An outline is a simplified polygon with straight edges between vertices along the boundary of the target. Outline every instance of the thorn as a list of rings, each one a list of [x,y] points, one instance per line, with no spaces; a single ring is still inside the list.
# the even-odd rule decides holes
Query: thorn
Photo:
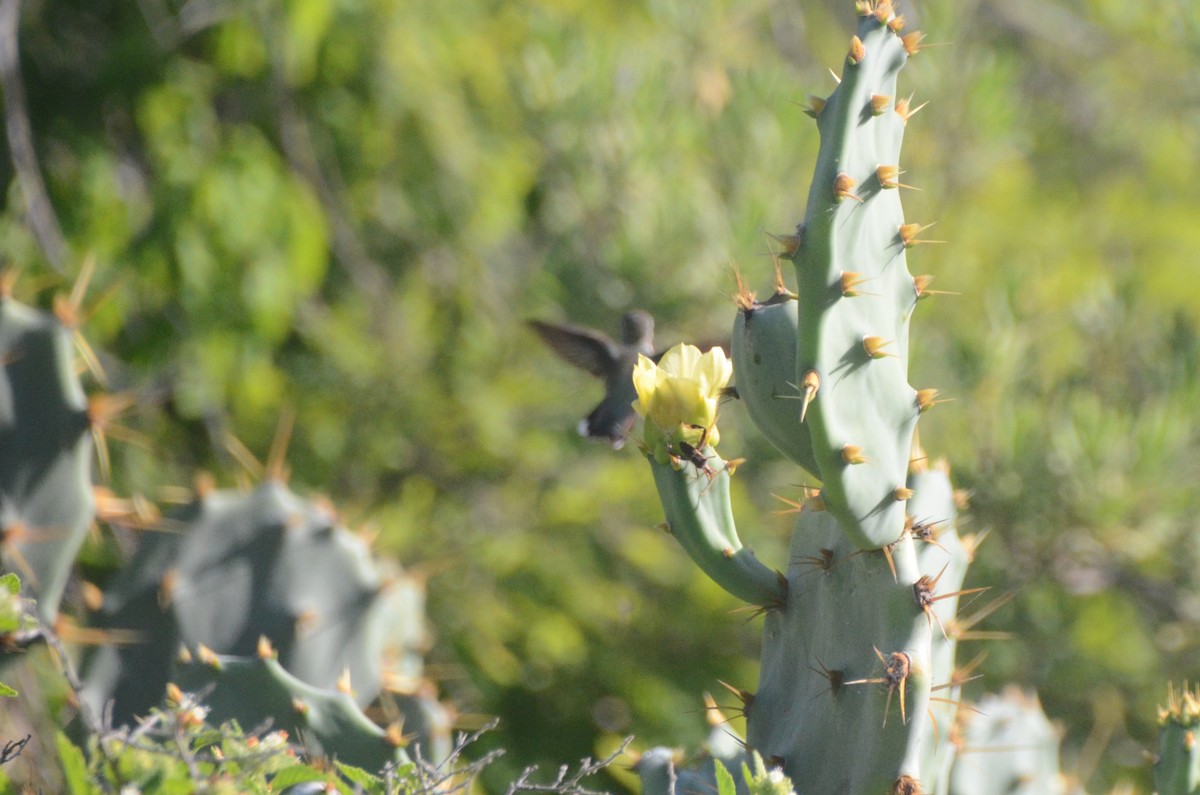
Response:
[[[320,617],[317,611],[311,609],[307,609],[300,612],[294,621],[294,631],[299,636],[305,636],[318,624]]]
[[[768,233],[770,237],[783,246],[782,250],[774,256],[779,256],[792,259],[798,250],[802,239],[801,230],[797,229],[797,233],[789,235],[780,235]]]
[[[269,452],[264,475],[266,479],[284,483],[287,479],[286,457],[287,451],[293,432],[296,415],[294,407],[289,406],[280,411],[275,435]]]
[[[896,501],[907,501],[914,495],[914,491],[912,489],[905,486],[897,486],[893,492],[893,496]]]
[[[277,658],[277,654],[266,635],[260,635],[257,642],[256,652],[258,657],[264,660]]]
[[[160,609],[165,611],[173,602],[174,596],[179,584],[179,572],[177,567],[171,567],[166,570],[159,580],[159,586],[157,592],[157,599]]]
[[[946,402],[953,402],[954,399],[937,399],[940,390],[933,388],[926,388],[916,391],[916,404],[919,412],[924,413],[936,405]]]
[[[896,15],[887,23],[889,28],[892,32],[897,33],[905,27],[905,19],[903,15]]]
[[[260,479],[263,475],[264,467],[243,443],[230,432],[226,431],[223,441],[226,449],[238,464],[242,466],[243,470],[253,478]]]
[[[821,380],[819,374],[814,370],[811,369],[806,372],[801,381],[801,391],[803,395],[803,402],[800,414],[800,423],[803,424],[805,420],[808,408],[820,388]]]
[[[900,37],[904,48],[910,56],[914,55],[921,50],[921,41],[926,35],[919,31],[913,31]]]
[[[733,270],[736,286],[733,300],[738,309],[744,312],[750,312],[754,307],[756,303],[756,294],[749,289],[739,269],[735,265]]]
[[[827,99],[813,95],[809,95],[808,100],[808,104],[805,109],[805,113],[815,119],[819,117],[821,113],[824,109],[827,103]]]
[[[208,665],[219,670],[221,666],[218,656],[208,647],[203,644],[197,644],[196,656],[202,664]]]
[[[880,116],[893,106],[893,99],[890,95],[872,94],[870,98],[870,103],[871,111],[873,116]]]
[[[1016,590],[1012,590],[994,599],[986,605],[967,617],[955,619],[951,628],[955,637],[961,639],[975,626],[1013,599],[1016,594]]]
[[[104,601],[104,595],[102,589],[93,583],[85,580],[81,581],[81,588],[82,598],[85,606],[89,612],[97,612],[103,607]]]
[[[706,691],[703,695],[705,706],[706,719],[710,726],[715,727],[727,723],[729,719],[726,717],[711,694]]]
[[[828,573],[833,567],[835,563],[835,553],[832,549],[824,548],[820,548],[817,555],[809,555],[803,556],[795,560],[796,565],[812,565],[824,573]]]
[[[863,202],[862,198],[853,193],[852,189],[857,183],[849,175],[844,172],[839,172],[835,178],[833,188],[834,196],[838,201],[849,198],[859,202]]]
[[[864,44],[857,35],[853,35],[851,41],[848,54],[848,59],[851,64],[856,65],[861,63],[866,58],[866,52]],[[904,47],[908,49],[907,42]]]
[[[745,710],[749,710],[753,703],[755,698],[755,694],[732,685],[722,680],[717,680],[719,684],[725,688],[740,700]]]
[[[169,705],[173,707],[179,707],[185,702],[186,698],[182,690],[174,682],[168,682],[165,691],[166,699]]]
[[[948,554],[950,552],[936,538],[941,532],[937,527],[943,522],[923,520],[914,522],[911,516],[906,516],[905,522],[907,531],[916,539],[928,544],[936,546]]]
[[[820,675],[828,681],[830,685],[832,695],[836,697],[842,686],[846,683],[844,678],[845,674],[843,670],[832,670],[826,667],[822,661],[814,656],[820,668],[819,669],[809,666],[809,669]]]
[[[931,223],[926,225],[912,224],[903,224],[898,227],[898,234],[901,241],[905,247],[909,247],[924,243],[942,243],[946,241],[934,240],[921,240],[916,236],[935,224]]]
[[[880,24],[888,24],[890,20],[894,17],[894,10],[890,2],[880,2],[876,4],[873,14]]]
[[[901,116],[902,120],[906,123],[915,115],[929,103],[925,102],[918,106],[913,108],[911,104],[912,100],[912,94],[907,98],[903,98],[897,101],[895,107],[897,114]]]
[[[772,496],[790,506],[790,508],[773,511],[773,515],[785,515],[793,513],[798,513],[804,510],[804,504],[776,494],[772,493]]]
[[[902,188],[915,190],[919,190],[913,186],[898,182],[898,176],[905,172],[900,171],[896,165],[880,165],[876,170],[876,176],[881,188],[886,189],[893,189]]]
[[[928,285],[936,278],[932,275],[925,274],[914,277],[914,287],[918,299],[933,295],[960,295],[960,293],[947,291],[937,291],[929,290]]]
[[[841,81],[841,77],[835,73],[832,69],[829,69],[830,74],[836,83],[840,85]]]
[[[405,735],[403,732],[403,720],[390,723],[387,727],[385,733],[385,739],[388,744],[395,748],[406,747],[415,735]]]
[[[873,295],[857,290],[858,286],[865,282],[873,279],[875,277],[864,277],[861,273],[852,271],[843,271],[840,277],[840,284],[841,294],[845,297],[857,297],[861,295]]]
[[[927,615],[927,622],[930,618],[937,623],[945,638],[949,640],[949,635],[940,619],[932,609],[934,604],[941,600],[989,590],[989,587],[978,587],[970,589],[964,589],[950,593],[935,595],[934,590],[949,564],[947,563],[942,568],[936,577],[931,578],[927,575],[922,575],[913,585],[914,598],[918,607]],[[962,629],[961,625],[956,625],[956,635]]]
[[[882,726],[886,727],[887,715],[893,693],[899,688],[900,694],[900,704],[903,722],[907,723],[906,710],[905,687],[911,668],[911,660],[905,652],[894,652],[885,657],[877,647],[873,647],[875,653],[879,660],[884,664],[885,672],[883,677],[871,678],[844,682],[845,685],[864,684],[887,684],[888,694]]]
[[[955,669],[951,676],[950,687],[958,686],[966,682],[974,680],[981,676],[974,673],[988,657],[988,653],[985,649],[964,665]]]
[[[961,540],[969,562],[973,562],[976,553],[982,544],[990,534],[990,528],[979,533],[963,537]],[[957,504],[956,498],[956,507],[960,507]]]
[[[343,694],[353,695],[353,690],[351,680],[351,676],[349,668],[345,667],[338,679],[336,685],[336,689]]]
[[[12,297],[14,287],[20,272],[19,268],[8,266],[0,266],[0,299],[7,299]]]
[[[879,336],[873,336],[869,335],[862,338],[862,346],[867,355],[873,359],[879,359],[888,356],[893,356],[895,355],[881,350],[890,344],[894,341],[886,340]]]
[[[883,554],[893,577],[894,582],[898,582],[898,575],[892,551],[894,544],[890,544],[881,548],[880,550]]]
[[[863,452],[862,448],[856,445],[846,444],[841,448],[841,455],[843,462],[849,465],[856,465],[866,463],[868,459]]]
[[[785,295],[793,300],[798,299],[798,295],[788,290],[783,275],[781,265],[778,258],[773,258],[775,282],[775,292],[776,296]]]

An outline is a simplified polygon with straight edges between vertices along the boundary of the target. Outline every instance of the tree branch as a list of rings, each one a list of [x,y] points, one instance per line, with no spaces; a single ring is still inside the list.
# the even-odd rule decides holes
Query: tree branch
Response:
[[[26,97],[20,73],[18,35],[20,12],[20,0],[0,0],[0,85],[3,89],[6,133],[12,162],[26,203],[27,222],[48,261],[57,272],[64,275],[70,253],[45,185],[35,153]]]

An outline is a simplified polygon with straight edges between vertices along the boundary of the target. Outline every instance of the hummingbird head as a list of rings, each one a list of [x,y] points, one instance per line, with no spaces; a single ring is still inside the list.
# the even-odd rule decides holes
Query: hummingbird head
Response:
[[[643,347],[653,347],[654,319],[649,313],[639,310],[634,310],[624,314],[622,318],[622,342],[627,345],[637,345]]]

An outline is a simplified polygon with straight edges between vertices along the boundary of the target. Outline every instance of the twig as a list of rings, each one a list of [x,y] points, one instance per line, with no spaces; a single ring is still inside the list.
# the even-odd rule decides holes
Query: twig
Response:
[[[80,717],[89,733],[96,738],[96,746],[107,767],[119,784],[123,784],[116,761],[110,754],[105,743],[106,735],[101,721],[93,712],[83,694],[83,686],[73,663],[56,632],[49,625],[39,621],[39,629],[42,638],[50,648],[57,663],[58,668],[71,690],[78,707]],[[110,788],[106,779],[101,784],[106,788]]]
[[[26,97],[20,71],[18,29],[20,17],[20,0],[0,0],[0,84],[3,88],[6,132],[13,165],[27,206],[27,222],[51,266],[60,274],[64,275],[69,252],[60,224],[51,202],[37,161]]]
[[[454,746],[446,758],[436,765],[432,765],[421,756],[419,747],[414,751],[414,769],[408,777],[398,781],[396,765],[390,765],[384,770],[387,793],[404,792],[410,795],[451,795],[469,790],[472,783],[487,766],[503,755],[504,750],[494,750],[471,762],[460,767],[459,762],[466,749],[486,733],[498,725],[499,720],[493,720],[472,734],[460,733],[456,736]]]
[[[32,735],[28,734],[21,740],[11,740],[6,742],[0,752],[0,767],[19,756],[26,745],[31,739]]]
[[[603,760],[595,761],[590,757],[582,759],[575,775],[569,775],[569,766],[565,765],[561,766],[554,781],[548,784],[536,784],[527,780],[537,769],[536,765],[527,767],[507,789],[506,795],[515,795],[521,792],[550,792],[562,795],[603,795],[598,791],[587,789],[580,783],[583,779],[594,775],[612,763],[625,752],[633,737],[627,737],[618,749]]]

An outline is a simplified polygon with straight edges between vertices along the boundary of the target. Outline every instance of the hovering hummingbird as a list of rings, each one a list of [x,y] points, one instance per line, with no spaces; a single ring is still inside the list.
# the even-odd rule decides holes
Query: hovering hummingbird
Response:
[[[613,449],[621,449],[634,422],[635,414],[632,403],[638,397],[631,378],[639,353],[657,360],[662,354],[653,349],[654,319],[649,313],[635,309],[623,315],[620,343],[595,330],[566,324],[554,324],[537,320],[527,321],[533,330],[564,360],[605,380],[605,397],[577,427],[580,436],[607,441]]]

